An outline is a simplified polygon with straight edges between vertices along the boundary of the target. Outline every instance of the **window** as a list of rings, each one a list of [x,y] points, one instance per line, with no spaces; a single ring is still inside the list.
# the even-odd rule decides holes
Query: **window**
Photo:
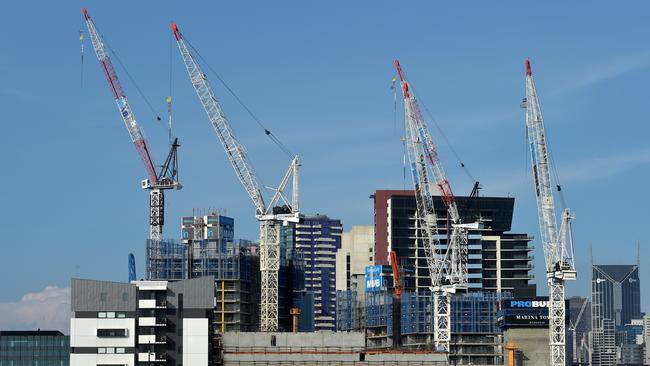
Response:
[[[108,338],[113,337],[127,337],[127,329],[97,329],[97,337],[104,337]]]
[[[118,319],[119,318],[125,318],[126,316],[126,314],[122,312],[123,313],[116,313]]]
[[[124,354],[125,352],[125,348],[116,348],[115,350],[116,352],[114,353]]]
[[[100,354],[105,354],[106,352],[106,348],[98,348],[97,353]]]
[[[373,250],[372,246],[370,249],[369,247],[369,252],[372,252]]]
[[[115,318],[115,312],[107,312],[106,315],[107,318]]]
[[[98,314],[98,318],[106,318],[106,312],[99,312]]]
[[[109,354],[114,354],[115,352],[115,348],[113,347],[107,347],[106,349],[106,353]]]

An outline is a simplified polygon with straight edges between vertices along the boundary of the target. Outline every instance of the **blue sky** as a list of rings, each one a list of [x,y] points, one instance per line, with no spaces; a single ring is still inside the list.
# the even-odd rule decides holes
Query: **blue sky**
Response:
[[[376,189],[403,188],[400,124],[395,125],[392,90],[393,58],[399,58],[421,100],[429,109],[474,176],[482,182],[483,194],[516,196],[514,231],[538,234],[534,196],[528,172],[523,110],[518,106],[524,93],[524,58],[531,57],[552,149],[568,204],[576,213],[575,232],[580,280],[569,286],[569,294],[589,294],[589,245],[593,246],[595,263],[635,263],[637,240],[641,243],[642,283],[650,282],[646,269],[648,206],[647,184],[650,153],[646,86],[650,80],[649,9],[647,2],[626,2],[624,8],[596,2],[523,3],[519,2],[412,2],[407,6],[384,2],[220,2],[118,1],[28,2],[6,2],[0,15],[4,36],[0,48],[0,98],[2,105],[4,187],[0,192],[1,277],[14,279],[3,283],[0,302],[16,302],[26,293],[35,293],[49,286],[68,287],[71,276],[112,280],[126,280],[128,252],[137,254],[139,274],[144,273],[143,252],[147,233],[147,194],[138,187],[145,172],[129,140],[88,41],[82,70],[78,34],[82,24],[81,7],[87,6],[95,22],[157,110],[163,115],[170,82],[170,21],[177,21],[182,32],[268,127],[303,158],[301,189],[303,211],[341,218],[345,226],[373,223],[371,194]],[[174,45],[171,65],[176,134],[181,139],[180,172],[185,189],[167,194],[166,236],[179,237],[180,215],[191,214],[193,208],[220,207],[235,219],[235,237],[256,238],[258,229],[251,202],[240,187],[190,85]],[[224,108],[264,184],[275,186],[290,163],[220,84],[214,83]],[[166,128],[156,120],[122,69],[118,67],[124,87],[159,164],[166,153]],[[463,174],[448,146],[438,139],[441,157],[457,194],[468,194],[473,183]],[[544,275],[541,248],[536,240],[537,277]],[[650,310],[650,292],[642,292],[643,310]]]

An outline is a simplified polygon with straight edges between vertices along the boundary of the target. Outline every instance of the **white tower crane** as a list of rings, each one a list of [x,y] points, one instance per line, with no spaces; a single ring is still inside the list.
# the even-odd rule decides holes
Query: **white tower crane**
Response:
[[[423,117],[414,94],[398,60],[394,60],[402,88],[405,112],[405,137],[415,191],[418,226],[424,230],[423,246],[430,274],[432,290],[434,297],[434,340],[437,349],[448,352],[451,338],[451,294],[467,288],[467,241],[469,229],[479,229],[478,223],[462,224],[454,196]],[[445,205],[452,224],[452,233],[445,251],[441,247],[433,199],[433,191],[438,192]]]
[[[566,359],[565,324],[566,320],[565,301],[565,280],[575,280],[577,276],[573,254],[572,214],[568,208],[564,209],[561,219],[561,225],[558,232],[554,202],[551,185],[549,153],[547,143],[547,139],[539,102],[532,75],[530,60],[526,60],[526,97],[522,106],[526,109],[526,125],[528,141],[530,147],[532,168],[538,211],[541,239],[545,260],[549,290],[549,330],[550,362],[551,366],[564,366]]]
[[[273,189],[274,193],[269,204],[265,204],[259,182],[241,144],[235,136],[229,122],[224,113],[209,82],[186,43],[176,24],[172,22],[171,27],[192,84],[205,110],[214,130],[223,146],[237,177],[253,202],[256,210],[255,216],[260,221],[260,260],[261,282],[261,312],[260,327],[262,331],[278,331],[278,276],[280,256],[279,246],[280,238],[280,227],[289,223],[296,223],[300,221],[299,206],[298,178],[300,159],[296,154],[293,159],[278,188]],[[293,187],[291,201],[285,196],[284,190],[292,177]]]

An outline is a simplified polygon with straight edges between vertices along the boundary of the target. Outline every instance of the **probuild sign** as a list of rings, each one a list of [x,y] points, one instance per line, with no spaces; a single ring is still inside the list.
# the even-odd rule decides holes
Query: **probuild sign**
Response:
[[[533,299],[515,299],[502,300],[499,304],[499,309],[497,319],[498,325],[503,328],[529,328],[548,327],[548,300],[544,298],[537,298]]]

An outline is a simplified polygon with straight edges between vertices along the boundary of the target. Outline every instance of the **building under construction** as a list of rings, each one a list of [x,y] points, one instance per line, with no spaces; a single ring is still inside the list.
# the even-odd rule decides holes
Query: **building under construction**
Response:
[[[212,213],[207,215],[182,217],[182,240],[147,240],[146,251],[146,266],[147,280],[173,280],[214,276],[216,289],[215,326],[219,331],[253,331],[258,329],[259,321],[259,258],[256,247],[252,242],[234,240],[234,219],[221,215]]]
[[[415,351],[433,351],[433,295],[429,292],[407,292],[402,294],[399,304],[390,289],[383,289],[379,291],[370,291],[365,294],[365,301],[359,301],[355,291],[338,291],[337,324],[339,331],[365,331],[367,349],[395,349]],[[510,293],[487,293],[467,293],[452,298],[452,330],[451,347],[449,355],[450,362],[460,365],[499,365],[502,361],[502,331],[497,325],[497,308],[500,300],[512,298]]]

